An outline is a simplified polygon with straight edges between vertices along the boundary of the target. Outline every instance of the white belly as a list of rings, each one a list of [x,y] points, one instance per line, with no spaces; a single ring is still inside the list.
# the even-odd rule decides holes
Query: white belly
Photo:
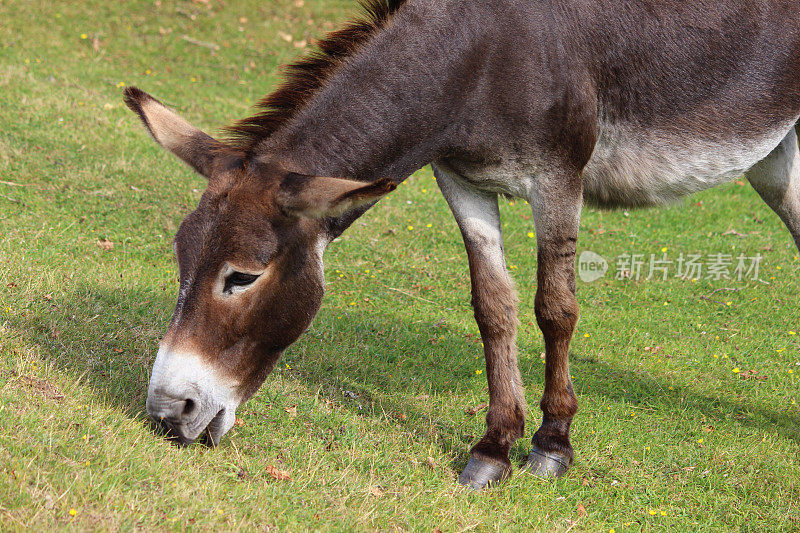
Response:
[[[593,154],[583,173],[584,197],[587,203],[607,207],[636,207],[667,203],[683,196],[716,186],[741,175],[771,152],[794,126],[794,120],[754,139],[741,140],[711,141],[677,135],[669,136],[661,132],[647,132],[632,126],[628,127],[600,123],[599,136]]]

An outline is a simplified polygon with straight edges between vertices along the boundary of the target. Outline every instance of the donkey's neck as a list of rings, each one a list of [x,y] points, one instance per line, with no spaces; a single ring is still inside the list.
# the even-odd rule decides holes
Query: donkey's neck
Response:
[[[464,125],[460,123],[474,87],[481,75],[480,58],[474,47],[477,29],[464,22],[466,17],[456,1],[420,2],[410,0],[366,44],[340,67],[311,101],[292,119],[256,147],[256,157],[277,158],[288,170],[307,174],[343,177],[368,181],[386,177],[400,182],[418,169],[446,153],[457,137],[464,134]]]

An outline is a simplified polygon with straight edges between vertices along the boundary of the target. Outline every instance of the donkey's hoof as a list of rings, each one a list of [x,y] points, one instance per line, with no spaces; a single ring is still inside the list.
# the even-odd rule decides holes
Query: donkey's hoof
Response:
[[[545,452],[534,446],[523,469],[539,477],[546,478],[557,478],[563,476],[567,471],[571,462],[569,458],[561,454],[550,452]]]
[[[497,464],[479,459],[475,457],[471,457],[469,462],[459,477],[459,484],[478,490],[491,486],[510,476],[512,469]]]

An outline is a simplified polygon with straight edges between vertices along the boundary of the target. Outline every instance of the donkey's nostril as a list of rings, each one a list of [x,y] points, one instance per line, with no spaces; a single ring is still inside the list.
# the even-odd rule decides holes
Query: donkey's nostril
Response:
[[[197,405],[195,401],[190,398],[185,400],[183,411],[183,415],[191,415],[195,410]]]

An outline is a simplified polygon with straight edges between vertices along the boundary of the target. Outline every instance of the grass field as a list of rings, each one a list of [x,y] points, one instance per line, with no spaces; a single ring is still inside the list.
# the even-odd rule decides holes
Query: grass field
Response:
[[[788,232],[748,186],[740,181],[663,209],[625,213],[584,210],[579,250],[597,252],[612,263],[607,277],[578,285],[582,314],[572,347],[572,372],[581,408],[574,424],[575,464],[566,478],[553,482],[520,475],[483,494],[462,490],[454,481],[485,426],[480,406],[488,399],[480,343],[469,304],[469,283],[463,244],[428,167],[421,170],[352,227],[326,254],[328,295],[311,329],[288,353],[258,394],[238,411],[240,422],[216,449],[175,447],[153,434],[143,412],[149,371],[176,297],[177,277],[170,237],[199,198],[205,182],[156,146],[121,102],[121,86],[135,84],[154,94],[209,132],[248,113],[248,106],[277,83],[277,66],[301,52],[305,44],[355,11],[349,0],[59,2],[0,0],[0,519],[1,530],[364,530],[719,531],[800,530],[800,311],[800,259]],[[523,462],[539,418],[537,403],[543,387],[542,340],[534,319],[535,240],[528,205],[502,202],[509,265],[521,294],[520,360],[531,410],[526,436],[512,449],[513,461]],[[763,256],[758,280],[679,279],[672,264],[669,279],[614,279],[615,257],[630,253],[678,258],[682,254]]]

